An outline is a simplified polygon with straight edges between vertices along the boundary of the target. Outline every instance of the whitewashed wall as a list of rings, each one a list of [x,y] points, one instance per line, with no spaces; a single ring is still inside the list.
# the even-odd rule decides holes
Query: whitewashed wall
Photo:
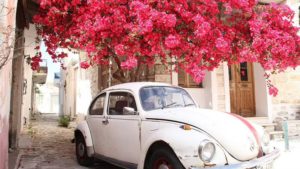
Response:
[[[21,119],[21,132],[23,129],[25,124],[26,127],[29,123],[31,110],[32,90],[32,76],[33,72],[31,68],[30,64],[27,63],[25,58],[24,63],[24,80],[26,80],[26,87],[24,87],[23,94],[22,112]],[[24,32],[25,42],[24,51],[24,55],[27,57],[33,57],[35,54],[35,50],[34,50],[36,43],[35,45],[36,30],[34,25],[30,23],[29,28],[30,29],[25,29]]]
[[[8,167],[8,141],[9,121],[10,103],[11,95],[11,91],[12,69],[12,64],[11,59],[0,71],[0,169],[7,169]],[[15,25],[16,10],[14,10],[8,15],[6,15],[7,13],[6,9],[5,9],[0,12],[0,26],[6,26],[10,25],[10,26],[14,27]],[[5,1],[1,1],[4,5],[8,7],[8,9],[16,9],[17,4],[17,1],[13,0],[3,0]],[[4,36],[0,35],[0,36],[0,45],[2,45],[1,39],[2,41]],[[10,57],[12,58],[12,51]],[[11,35],[14,36],[14,34]]]
[[[255,98],[256,116],[261,117],[270,117],[271,119],[272,113],[271,106],[272,108],[271,98],[269,95],[268,90],[265,79],[264,74],[265,73],[261,65],[257,63],[254,63],[253,65],[254,83],[255,93]]]

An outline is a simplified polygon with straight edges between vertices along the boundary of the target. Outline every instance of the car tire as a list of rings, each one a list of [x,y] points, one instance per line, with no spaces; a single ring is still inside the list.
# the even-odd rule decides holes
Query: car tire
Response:
[[[76,155],[78,163],[83,166],[89,166],[93,165],[94,158],[93,160],[93,158],[88,156],[87,153],[87,147],[84,139],[82,135],[81,135],[77,137],[76,138]]]
[[[177,157],[174,153],[170,148],[163,147],[161,148],[157,148],[152,154],[148,163],[147,162],[148,166],[145,167],[148,169],[157,169],[161,168],[170,169],[185,169]]]

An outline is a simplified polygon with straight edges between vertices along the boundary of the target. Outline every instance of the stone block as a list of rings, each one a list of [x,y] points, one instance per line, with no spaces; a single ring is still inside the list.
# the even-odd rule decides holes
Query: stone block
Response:
[[[279,112],[274,116],[282,118],[283,119],[288,119],[288,117],[289,115],[287,111],[283,111]]]
[[[282,140],[284,137],[284,133],[281,131],[275,131],[273,132],[269,132],[270,138],[272,140]]]
[[[264,126],[265,131],[267,132],[271,132],[275,130],[275,125],[270,125],[268,126]]]
[[[295,115],[296,113],[295,117],[295,120],[300,120],[300,112],[296,112]]]
[[[289,101],[285,98],[284,98],[280,100],[280,103],[283,104],[289,103]]]
[[[299,132],[294,130],[290,131],[289,130],[288,135],[289,137],[298,136],[299,136]]]
[[[291,120],[287,121],[288,123],[288,135],[291,136],[299,136],[300,134],[300,121],[298,120]]]
[[[296,116],[297,115],[293,112],[289,113],[288,119],[290,120],[294,120]]]

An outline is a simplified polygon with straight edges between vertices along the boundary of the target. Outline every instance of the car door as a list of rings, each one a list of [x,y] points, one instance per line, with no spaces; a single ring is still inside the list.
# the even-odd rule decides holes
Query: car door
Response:
[[[137,164],[139,159],[140,151],[140,118],[138,114],[129,114],[123,113],[123,107],[132,107],[137,113],[137,108],[135,100],[133,94],[128,91],[114,91],[109,93],[108,100],[108,108],[107,112],[108,116],[108,121],[106,125],[107,130],[106,131],[106,137],[107,139],[105,152],[106,156],[115,159],[119,161],[126,162],[132,164]]]
[[[87,123],[88,123],[91,134],[95,152],[97,154],[103,154],[105,145],[104,143],[106,138],[105,137],[105,127],[106,127],[105,123],[105,118],[104,114],[106,113],[106,109],[105,109],[107,97],[106,99],[106,93],[102,93],[93,100],[90,106],[89,110],[89,114],[87,117]]]

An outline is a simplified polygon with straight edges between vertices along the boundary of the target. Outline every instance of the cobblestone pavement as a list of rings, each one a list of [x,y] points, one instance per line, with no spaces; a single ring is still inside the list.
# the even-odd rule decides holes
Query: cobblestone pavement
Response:
[[[31,130],[29,128],[29,132],[32,136],[31,142],[31,146],[28,148],[21,149],[20,161],[18,169],[121,169],[119,168],[103,162],[98,162],[93,166],[89,168],[83,167],[79,165],[76,160],[75,151],[75,145],[70,141],[73,137],[73,129],[69,129],[61,127],[58,127],[57,117],[49,116],[39,117],[39,120],[33,121]]]

